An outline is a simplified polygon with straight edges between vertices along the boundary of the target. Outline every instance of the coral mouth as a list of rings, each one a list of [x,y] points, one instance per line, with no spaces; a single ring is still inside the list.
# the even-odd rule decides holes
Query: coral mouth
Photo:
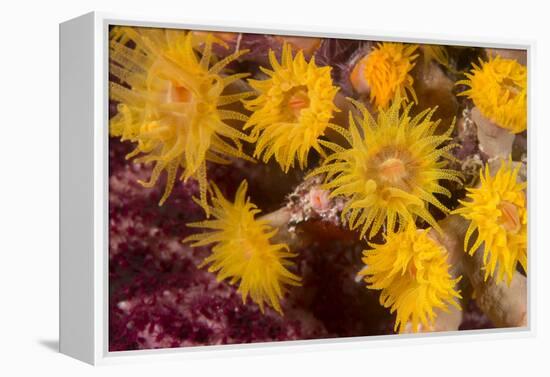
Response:
[[[380,178],[385,181],[389,182],[396,183],[402,180],[407,174],[404,162],[398,158],[387,158],[379,167]]]
[[[308,91],[306,87],[301,86],[291,89],[287,94],[287,107],[294,118],[297,119],[299,118],[303,109],[308,108],[310,104],[310,100],[308,95]]]
[[[506,93],[509,93],[509,99],[513,99],[514,98],[521,92],[522,88],[513,80],[509,78],[504,78],[501,83],[502,96],[503,98]]]
[[[170,82],[169,87],[167,91],[167,103],[190,103],[193,97],[192,93],[188,89],[183,86],[178,85],[174,83]]]
[[[520,230],[521,226],[518,210],[517,206],[507,201],[502,201],[499,206],[501,213],[499,217],[499,221],[502,227],[509,232],[515,234]]]

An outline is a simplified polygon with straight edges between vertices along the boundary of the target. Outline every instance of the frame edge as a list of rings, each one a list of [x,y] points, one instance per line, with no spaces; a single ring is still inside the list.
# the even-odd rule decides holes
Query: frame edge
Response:
[[[94,112],[94,13],[89,13],[59,25],[59,120],[59,157],[59,223],[59,326],[60,352],[90,364],[94,364],[94,289],[93,262],[94,258],[93,207],[94,193],[93,158]]]

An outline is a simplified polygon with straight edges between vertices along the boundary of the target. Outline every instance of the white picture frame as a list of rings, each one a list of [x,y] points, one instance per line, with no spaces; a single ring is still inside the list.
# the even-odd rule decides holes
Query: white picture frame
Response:
[[[398,342],[426,343],[472,341],[489,338],[531,337],[535,335],[534,303],[531,299],[536,270],[530,267],[537,261],[529,230],[528,326],[524,328],[462,331],[458,333],[438,333],[411,335],[396,335],[235,345],[213,346],[152,350],[108,352],[108,96],[108,25],[126,25],[215,31],[246,32],[300,36],[311,36],[386,41],[395,41],[500,48],[526,49],[528,58],[528,123],[530,130],[528,153],[533,156],[533,140],[536,130],[531,126],[532,60],[536,42],[527,40],[504,40],[500,38],[463,38],[456,36],[425,35],[420,33],[383,33],[348,29],[328,30],[307,26],[260,25],[249,22],[244,25],[228,22],[219,22],[214,25],[196,20],[149,18],[93,12],[60,24],[60,344],[60,352],[91,364],[107,364],[149,359],[174,359],[282,352],[292,353],[298,348],[304,350],[346,349],[353,347],[380,347]],[[531,178],[532,165],[528,167],[528,177]]]

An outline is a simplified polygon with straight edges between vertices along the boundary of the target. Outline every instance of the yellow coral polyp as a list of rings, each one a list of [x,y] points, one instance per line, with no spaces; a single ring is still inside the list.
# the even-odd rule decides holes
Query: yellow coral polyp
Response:
[[[414,80],[410,73],[415,65],[414,60],[419,56],[415,53],[418,48],[418,45],[408,45],[401,43],[393,43],[385,42],[379,44],[375,47],[361,60],[357,63],[352,72],[351,77],[352,83],[357,82],[364,79],[368,85],[370,101],[378,108],[387,109],[396,94],[407,100],[409,95],[417,103],[416,95],[413,86]]]
[[[491,176],[488,164],[480,172],[481,184],[479,188],[468,188],[468,201],[459,201],[464,206],[455,211],[466,219],[471,221],[466,234],[464,248],[470,255],[474,254],[483,243],[484,249],[483,260],[486,280],[490,275],[498,282],[505,280],[510,284],[518,262],[527,272],[527,213],[525,191],[527,182],[518,182],[519,166],[514,168],[511,161],[503,162],[496,174]],[[469,249],[470,239],[477,229],[477,238]]]
[[[238,51],[213,64],[212,47],[214,36],[204,36],[201,40],[202,49],[199,55],[194,47],[198,43],[191,33],[173,30],[121,27],[113,29],[110,44],[110,73],[118,79],[110,84],[110,98],[118,103],[118,114],[110,120],[110,135],[136,143],[136,147],[126,158],[134,158],[136,162],[154,163],[154,167],[148,182],[140,182],[146,187],[153,187],[163,172],[167,172],[166,186],[159,206],[170,196],[179,170],[183,181],[192,178],[199,182],[201,205],[207,209],[206,194],[207,189],[206,162],[229,163],[228,157],[249,158],[242,151],[241,140],[252,141],[249,137],[226,122],[234,120],[244,122],[248,119],[244,114],[230,110],[225,107],[248,97],[250,93],[225,94],[225,89],[233,82],[248,75],[240,74],[224,76],[220,73],[225,66],[246,52]],[[133,44],[134,48],[129,48],[129,42]]]
[[[414,225],[410,225],[403,232],[388,234],[385,244],[371,244],[372,250],[365,250],[363,261],[366,265],[360,274],[365,276],[365,281],[370,289],[381,290],[380,302],[383,307],[390,308],[391,313],[397,312],[394,331],[403,332],[408,324],[412,325],[412,331],[417,332],[420,325],[428,329],[432,328],[437,314],[433,310],[437,308],[447,312],[449,304],[461,309],[456,299],[461,298],[460,293],[455,287],[462,277],[454,279],[449,272],[450,267],[447,258],[447,250],[428,235],[429,229],[423,230],[417,230]]]
[[[284,243],[274,244],[269,240],[277,233],[277,229],[270,226],[266,221],[254,218],[260,211],[246,196],[247,184],[244,180],[238,189],[233,203],[224,198],[219,189],[213,184],[212,206],[210,210],[216,219],[187,224],[186,226],[210,229],[210,232],[195,234],[186,238],[183,242],[194,242],[191,246],[196,247],[214,244],[211,255],[204,260],[201,266],[210,265],[208,271],[217,273],[218,282],[228,278],[231,284],[240,283],[238,290],[241,294],[245,304],[248,295],[259,307],[263,313],[265,302],[282,315],[280,303],[287,286],[297,286],[301,285],[299,277],[286,268],[294,264],[288,259],[295,256]]]
[[[296,159],[302,169],[306,167],[309,150],[313,149],[322,154],[322,149],[319,144],[319,138],[323,136],[327,127],[332,127],[330,121],[334,113],[338,110],[334,103],[334,98],[338,88],[333,85],[330,66],[318,67],[313,58],[307,62],[301,49],[293,58],[290,44],[285,43],[282,52],[282,58],[280,64],[271,49],[268,56],[273,69],[260,68],[269,77],[264,80],[249,80],[250,85],[259,93],[258,97],[246,102],[246,107],[253,112],[244,128],[251,128],[251,136],[257,139],[254,155],[267,163],[273,156],[285,172],[295,165]]]
[[[443,134],[439,135],[434,134],[440,121],[432,121],[432,116],[436,109],[427,109],[412,118],[409,114],[412,105],[407,106],[400,114],[401,100],[397,97],[388,111],[380,110],[375,120],[364,105],[354,101],[363,118],[355,120],[351,113],[349,119],[349,130],[341,128],[337,130],[350,144],[345,148],[327,141],[321,143],[332,152],[326,159],[321,166],[313,170],[310,175],[326,174],[323,188],[331,191],[330,197],[343,196],[348,199],[340,217],[353,229],[361,229],[361,239],[370,227],[369,238],[373,238],[385,223],[389,232],[402,229],[407,225],[415,222],[416,217],[420,217],[436,229],[440,229],[427,207],[431,204],[445,213],[450,212],[433,194],[441,194],[451,197],[449,190],[439,184],[439,180],[451,180],[460,182],[459,173],[453,170],[445,168],[448,159],[452,158],[448,152],[455,144],[442,145],[450,141],[453,125]]]
[[[463,84],[470,87],[458,95],[468,96],[483,115],[497,125],[514,133],[519,133],[525,131],[527,127],[527,68],[515,60],[502,58],[498,56],[490,57],[488,61],[480,60],[480,65],[473,64],[474,67],[471,72],[465,74],[467,79],[458,81],[457,84]]]

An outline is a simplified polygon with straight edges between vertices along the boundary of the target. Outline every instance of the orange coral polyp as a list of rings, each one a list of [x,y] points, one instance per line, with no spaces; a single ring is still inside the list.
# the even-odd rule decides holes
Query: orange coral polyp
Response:
[[[450,211],[433,194],[441,194],[451,197],[450,191],[441,185],[440,180],[451,180],[461,183],[459,172],[446,168],[448,160],[453,158],[448,151],[456,145],[450,143],[453,126],[449,127],[446,133],[440,135],[434,134],[440,120],[434,122],[431,118],[436,109],[426,109],[414,117],[409,116],[412,105],[407,106],[401,113],[402,100],[397,96],[388,110],[380,110],[375,120],[362,103],[352,100],[363,117],[355,119],[350,112],[349,130],[341,128],[337,130],[350,145],[345,147],[326,141],[320,142],[331,152],[322,165],[311,172],[309,176],[325,174],[325,182],[322,187],[331,192],[330,197],[341,196],[346,198],[347,202],[342,211],[341,217],[351,230],[359,229],[361,239],[368,233],[368,238],[373,238],[385,224],[388,232],[393,232],[397,225],[398,230],[415,221],[418,216],[436,229],[441,230],[428,208],[429,203],[446,214]]]
[[[363,58],[358,62],[352,71],[350,79],[356,90],[369,92],[371,102],[378,108],[386,109],[397,93],[406,100],[409,95],[417,102],[416,96],[413,86],[414,81],[410,73],[415,65],[414,61],[418,55],[414,54],[418,47],[417,45],[407,45],[400,43],[389,43],[385,42],[379,44]]]
[[[277,61],[275,54],[271,49],[268,56],[273,69],[260,68],[269,77],[264,80],[249,80],[250,85],[259,93],[258,97],[245,102],[246,108],[253,112],[244,128],[251,128],[251,136],[257,140],[254,156],[268,162],[271,158],[275,159],[285,173],[298,162],[300,168],[306,168],[309,151],[313,149],[322,154],[323,151],[319,144],[319,138],[324,135],[327,128],[334,127],[329,121],[338,110],[334,103],[334,98],[338,89],[333,85],[330,67],[318,67],[313,58],[307,62],[301,49],[293,58],[291,47],[288,43],[283,46],[281,62]]]
[[[490,57],[488,61],[479,60],[479,66],[473,63],[473,68],[470,73],[465,73],[466,79],[458,81],[457,84],[463,84],[470,87],[458,95],[466,96],[472,100],[483,116],[503,128],[513,133],[519,133],[525,131],[527,127],[527,68],[513,59],[505,59],[498,56]]]
[[[163,171],[167,173],[166,187],[158,205],[163,204],[171,193],[179,170],[182,181],[192,178],[199,182],[201,206],[207,211],[206,196],[207,187],[206,162],[229,163],[228,157],[251,159],[243,153],[241,141],[254,141],[249,137],[226,122],[230,120],[245,122],[248,118],[243,114],[230,110],[225,107],[248,97],[251,93],[224,94],[225,89],[233,82],[248,74],[221,75],[222,68],[246,52],[238,51],[215,63],[212,54],[212,45],[216,39],[211,35],[201,35],[200,54],[196,51],[197,37],[183,31],[124,27],[117,27],[111,32],[110,51],[110,73],[120,81],[112,81],[110,87],[110,98],[118,103],[118,114],[110,120],[110,135],[136,143],[136,148],[126,158],[135,158],[136,162],[153,163],[154,167],[148,182],[140,182],[146,187],[154,187]],[[127,47],[129,40],[135,44],[134,48]]]
[[[450,272],[450,266],[447,260],[448,252],[444,247],[429,236],[429,229],[423,230],[417,230],[413,223],[401,232],[388,234],[384,244],[370,244],[373,250],[365,250],[363,261],[366,265],[360,274],[364,279],[370,289],[381,290],[380,303],[385,307],[390,308],[392,313],[396,312],[395,331],[404,332],[408,324],[412,325],[412,331],[417,332],[421,324],[424,328],[431,328],[437,316],[436,308],[447,312],[450,304],[460,309],[457,299],[461,298],[457,285],[461,278],[453,278]]]
[[[483,244],[483,263],[485,271],[485,280],[490,276],[497,282],[505,280],[510,285],[518,263],[527,271],[527,207],[525,191],[527,184],[518,180],[519,167],[513,167],[512,161],[503,162],[496,174],[492,175],[488,165],[480,173],[481,186],[477,188],[468,188],[467,201],[459,201],[463,206],[453,212],[461,215],[470,222],[464,241],[464,250],[471,255],[482,250],[480,248]],[[475,231],[477,231],[477,236],[473,244],[469,246]]]
[[[216,186],[212,185],[213,190],[211,211],[215,219],[186,224],[190,227],[209,229],[208,232],[194,234],[186,238],[183,242],[193,242],[192,247],[209,245],[213,244],[211,255],[204,260],[201,266],[209,265],[208,271],[217,273],[218,280],[228,279],[231,284],[239,283],[238,292],[242,295],[243,303],[250,297],[260,308],[263,313],[265,303],[282,315],[280,302],[288,286],[301,286],[301,278],[286,268],[295,264],[289,259],[297,255],[289,251],[289,246],[283,243],[276,244],[271,242],[271,238],[277,233],[277,229],[269,225],[266,220],[255,218],[260,211],[246,196],[247,182],[243,181],[236,192],[234,203],[227,200]]]

